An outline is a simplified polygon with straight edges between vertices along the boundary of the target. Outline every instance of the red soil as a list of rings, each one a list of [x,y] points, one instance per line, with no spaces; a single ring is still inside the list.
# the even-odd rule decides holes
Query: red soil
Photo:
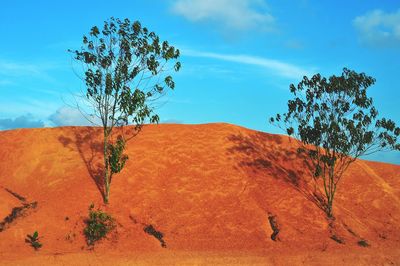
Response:
[[[359,160],[350,167],[339,184],[334,205],[335,222],[330,223],[317,205],[309,185],[307,167],[296,153],[296,142],[284,136],[263,133],[228,124],[208,124],[204,125],[169,125],[145,126],[142,132],[128,143],[127,154],[129,158],[125,169],[112,179],[110,204],[105,207],[95,181],[101,161],[101,128],[73,127],[0,131],[0,222],[16,207],[37,201],[37,208],[25,208],[23,214],[0,230],[0,265],[63,265],[109,264],[156,265],[248,265],[347,264],[351,265],[400,264],[400,166]],[[116,218],[117,227],[107,238],[97,243],[93,249],[88,249],[82,232],[91,202]],[[144,232],[143,228],[150,224],[163,233],[167,248],[162,248],[158,240]],[[43,247],[35,252],[24,240],[27,234],[32,234],[37,229]],[[272,230],[268,216],[274,216],[280,230],[276,242],[271,239]],[[331,239],[332,234],[342,240],[342,245]],[[370,247],[361,247],[358,242],[364,239]],[[23,196],[25,201],[17,198]]]

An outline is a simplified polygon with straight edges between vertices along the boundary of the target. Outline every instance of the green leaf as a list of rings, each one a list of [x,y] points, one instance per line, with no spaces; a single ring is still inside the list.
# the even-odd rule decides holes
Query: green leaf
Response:
[[[104,154],[106,161],[104,167],[104,192],[109,193],[109,187],[105,187],[107,182],[111,183],[112,175],[121,172],[125,165],[128,158],[123,152],[126,144],[118,141],[114,143],[111,137],[114,126],[122,126],[132,123],[137,134],[144,124],[158,122],[158,117],[148,102],[158,99],[169,89],[175,89],[175,82],[168,72],[175,72],[180,70],[181,64],[178,60],[181,52],[173,46],[169,44],[167,40],[160,40],[157,34],[142,26],[139,21],[132,22],[128,19],[121,19],[112,17],[105,21],[102,27],[94,26],[90,29],[89,33],[83,36],[81,49],[68,50],[82,66],[84,75],[84,82],[86,89],[84,98],[93,109],[93,114],[99,114],[104,132],[106,147]],[[107,202],[108,194],[103,201]]]
[[[284,129],[288,135],[298,138],[301,142],[301,149],[307,150],[307,160],[310,172],[315,177],[322,177],[325,194],[324,204],[328,204],[325,209],[331,218],[332,203],[336,189],[336,185],[339,181],[345,169],[357,158],[364,154],[368,154],[382,150],[392,150],[400,147],[399,140],[400,131],[394,121],[386,118],[377,119],[378,112],[373,105],[373,99],[367,95],[367,89],[375,83],[375,79],[365,74],[344,68],[341,76],[332,75],[328,78],[322,77],[319,73],[309,78],[305,76],[297,85],[290,84],[290,92],[295,95],[287,103],[288,112],[282,115],[283,119],[281,121],[279,113],[275,119],[271,117],[270,121]]]

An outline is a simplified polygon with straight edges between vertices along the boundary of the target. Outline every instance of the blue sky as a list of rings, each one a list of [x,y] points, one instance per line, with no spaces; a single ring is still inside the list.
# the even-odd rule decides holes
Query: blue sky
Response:
[[[290,98],[289,85],[300,81],[303,75],[321,74],[327,76],[341,73],[343,66],[376,77],[377,82],[369,91],[381,115],[400,123],[400,86],[398,81],[400,65],[400,2],[391,0],[373,1],[358,0],[348,1],[288,0],[215,0],[87,1],[15,1],[3,1],[0,11],[0,111],[0,129],[71,125],[82,125],[86,123],[77,110],[67,107],[74,104],[72,95],[84,89],[84,85],[74,73],[74,64],[66,50],[80,48],[82,36],[94,25],[101,26],[104,20],[112,16],[137,20],[164,39],[181,50],[182,70],[174,76],[177,88],[162,99],[158,112],[163,122],[194,123],[227,122],[258,130],[274,133],[283,133],[266,122],[269,116],[286,111],[286,102]],[[373,154],[370,159],[400,164],[400,153]]]

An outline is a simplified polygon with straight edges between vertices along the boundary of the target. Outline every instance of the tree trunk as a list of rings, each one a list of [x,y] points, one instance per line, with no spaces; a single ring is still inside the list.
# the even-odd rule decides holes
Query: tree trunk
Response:
[[[333,217],[333,213],[332,208],[333,203],[332,199],[328,198],[326,213],[329,218],[332,218]]]
[[[329,170],[329,185],[328,192],[329,190],[329,195],[327,195],[327,209],[326,213],[329,218],[332,218],[333,216],[333,205],[334,195],[336,190],[334,177],[334,167],[331,166]]]
[[[107,128],[105,128],[104,131],[104,195],[104,199],[103,199],[105,204],[108,204],[109,200],[110,184],[109,175],[109,171],[108,152],[108,135]]]

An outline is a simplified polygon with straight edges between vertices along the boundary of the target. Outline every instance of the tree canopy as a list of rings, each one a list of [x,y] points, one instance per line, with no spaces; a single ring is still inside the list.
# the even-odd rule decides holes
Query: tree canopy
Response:
[[[296,137],[302,143],[299,153],[305,153],[311,161],[313,166],[313,172],[315,180],[322,178],[325,197],[325,210],[328,216],[332,216],[332,205],[338,182],[350,164],[361,156],[371,154],[379,151],[400,150],[399,136],[400,130],[392,120],[384,118],[378,119],[378,112],[374,106],[372,98],[367,96],[367,89],[375,83],[375,79],[364,73],[360,73],[344,68],[341,76],[332,76],[327,79],[319,74],[314,75],[311,79],[305,77],[297,86],[290,84],[290,91],[294,97],[288,101],[288,111],[282,115],[278,114],[269,121],[285,129],[288,135]]]
[[[121,20],[112,17],[105,22],[102,28],[96,26],[92,27],[88,35],[83,35],[82,46],[80,50],[70,50],[76,61],[80,62],[84,70],[84,81],[86,86],[85,99],[93,109],[93,114],[99,118],[104,131],[104,166],[105,202],[108,202],[110,184],[113,174],[120,172],[128,158],[123,153],[127,138],[123,135],[119,135],[116,139],[112,137],[113,127],[133,124],[137,135],[145,122],[156,123],[160,120],[151,103],[152,103],[165,93],[166,89],[174,89],[175,85],[172,76],[165,74],[172,71],[179,71],[181,64],[178,60],[180,51],[166,41],[162,41],[155,33],[142,26],[139,21],[132,22],[128,19]]]

